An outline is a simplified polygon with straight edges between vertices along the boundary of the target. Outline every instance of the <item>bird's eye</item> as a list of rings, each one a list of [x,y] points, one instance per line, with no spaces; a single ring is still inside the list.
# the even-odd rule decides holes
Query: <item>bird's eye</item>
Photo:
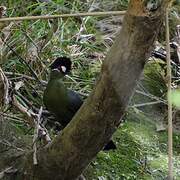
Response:
[[[65,66],[61,66],[62,73],[63,71],[65,74],[66,70],[66,67]]]

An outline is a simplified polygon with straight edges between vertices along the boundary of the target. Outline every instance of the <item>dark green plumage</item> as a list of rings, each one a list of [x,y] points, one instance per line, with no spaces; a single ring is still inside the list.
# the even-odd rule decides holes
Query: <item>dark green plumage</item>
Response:
[[[66,88],[62,80],[65,75],[71,70],[71,63],[70,59],[65,57],[61,57],[56,59],[51,66],[51,70],[50,79],[44,92],[43,100],[45,105],[47,109],[55,115],[57,121],[64,127],[68,124],[76,113],[83,103],[83,102],[79,95],[75,92]],[[112,140],[110,140],[108,144],[104,147],[104,150],[116,149],[116,146]]]
[[[82,104],[83,102],[78,94],[71,90],[68,90],[65,86],[62,80],[65,75],[69,72],[71,67],[71,63],[67,64],[69,65],[67,67],[66,61],[69,62],[71,61],[67,58],[59,58],[51,65],[52,71],[51,69],[50,79],[44,92],[43,100],[45,105],[49,111],[53,113],[60,124],[64,127],[68,124],[78,110]],[[66,68],[64,73],[61,68],[62,66]]]

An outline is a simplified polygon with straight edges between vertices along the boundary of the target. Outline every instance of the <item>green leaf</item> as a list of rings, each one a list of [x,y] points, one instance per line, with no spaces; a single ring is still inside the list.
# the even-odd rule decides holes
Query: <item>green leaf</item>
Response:
[[[172,92],[170,96],[171,99],[173,104],[174,105],[180,108],[180,90],[176,90],[172,91]]]

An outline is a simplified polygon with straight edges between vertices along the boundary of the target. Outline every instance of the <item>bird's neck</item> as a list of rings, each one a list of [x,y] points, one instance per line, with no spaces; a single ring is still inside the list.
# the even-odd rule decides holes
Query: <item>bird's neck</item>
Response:
[[[59,80],[63,78],[64,76],[64,74],[59,72],[51,72],[50,77],[50,81],[53,80]]]

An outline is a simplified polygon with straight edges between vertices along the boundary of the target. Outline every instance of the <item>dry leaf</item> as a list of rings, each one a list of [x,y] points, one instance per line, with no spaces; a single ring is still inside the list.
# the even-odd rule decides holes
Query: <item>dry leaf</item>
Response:
[[[6,13],[6,7],[4,6],[0,6],[0,18],[4,17]],[[6,23],[4,22],[0,22],[0,32],[6,25]]]
[[[7,78],[1,68],[0,69],[0,106],[1,108],[4,104],[8,104],[9,102],[9,83]]]
[[[18,81],[20,82],[16,82],[15,85],[15,89],[16,91],[20,89],[24,84],[24,82],[22,81]]]

